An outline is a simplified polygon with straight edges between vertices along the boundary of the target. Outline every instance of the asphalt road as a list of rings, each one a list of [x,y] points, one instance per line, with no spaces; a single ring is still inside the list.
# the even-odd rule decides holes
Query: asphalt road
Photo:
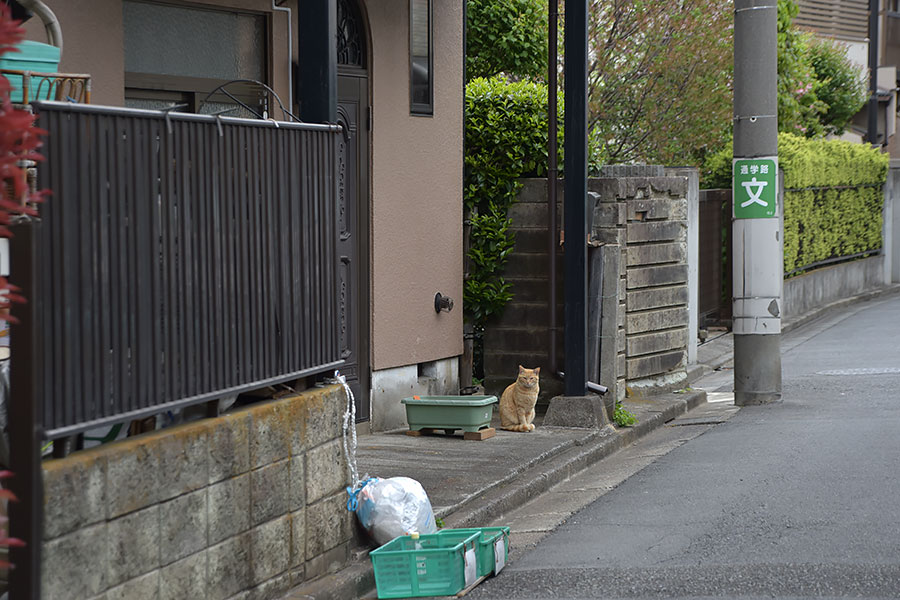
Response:
[[[817,598],[841,597],[900,598],[900,296],[848,308],[783,336],[783,403],[742,409],[729,420],[664,455],[567,520],[529,552],[512,562],[499,576],[487,580],[469,594],[469,598]],[[731,390],[728,373],[720,373],[698,383],[710,390]]]

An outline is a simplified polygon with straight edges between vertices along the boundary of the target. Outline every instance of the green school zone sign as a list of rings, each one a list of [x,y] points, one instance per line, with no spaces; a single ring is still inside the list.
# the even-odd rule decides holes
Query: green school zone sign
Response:
[[[777,156],[767,158],[743,159],[733,159],[733,215],[735,219],[766,218],[774,218],[777,213]]]

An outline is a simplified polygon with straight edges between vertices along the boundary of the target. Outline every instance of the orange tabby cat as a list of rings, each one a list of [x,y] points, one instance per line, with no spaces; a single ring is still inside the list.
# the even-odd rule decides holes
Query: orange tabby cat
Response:
[[[539,394],[539,379],[540,367],[533,369],[527,369],[519,365],[519,370],[517,380],[506,388],[500,398],[499,407],[502,428],[510,431],[529,432],[535,429],[533,423],[535,412],[534,408]]]

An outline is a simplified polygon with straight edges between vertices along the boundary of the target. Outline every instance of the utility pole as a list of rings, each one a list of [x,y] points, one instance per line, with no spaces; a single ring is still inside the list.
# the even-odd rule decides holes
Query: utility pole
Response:
[[[565,395],[573,397],[585,396],[587,377],[587,249],[586,245],[587,227],[587,63],[588,51],[587,0],[565,0],[565,34],[564,92],[565,110],[564,123],[566,134],[564,142],[565,194],[564,200],[565,250]]]
[[[778,203],[777,111],[777,4],[775,0],[735,0],[734,55],[733,265],[734,392],[736,405],[742,406],[773,403],[781,400],[782,384],[780,345],[783,278],[783,252],[780,227],[781,207]]]

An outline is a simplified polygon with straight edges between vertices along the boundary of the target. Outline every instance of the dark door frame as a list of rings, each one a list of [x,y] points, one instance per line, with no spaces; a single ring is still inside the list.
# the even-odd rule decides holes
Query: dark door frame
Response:
[[[355,253],[351,260],[356,262],[355,279],[355,314],[350,316],[356,328],[356,381],[351,383],[357,406],[357,421],[370,421],[371,349],[371,269],[370,265],[371,251],[370,217],[371,207],[371,156],[372,150],[371,127],[371,81],[369,75],[371,67],[371,51],[368,21],[363,3],[358,0],[338,0],[339,6],[336,26],[340,30],[339,41],[355,44],[356,54],[362,64],[339,64],[343,57],[354,54],[352,46],[347,53],[339,46],[337,72],[338,121],[348,120],[347,107],[357,106],[354,126],[350,134],[357,137],[359,143],[354,145],[356,150],[356,173],[347,173],[347,177],[356,176],[356,201],[346,206],[355,208]],[[355,20],[355,24],[342,22],[342,17]],[[357,39],[345,39],[355,32]]]

